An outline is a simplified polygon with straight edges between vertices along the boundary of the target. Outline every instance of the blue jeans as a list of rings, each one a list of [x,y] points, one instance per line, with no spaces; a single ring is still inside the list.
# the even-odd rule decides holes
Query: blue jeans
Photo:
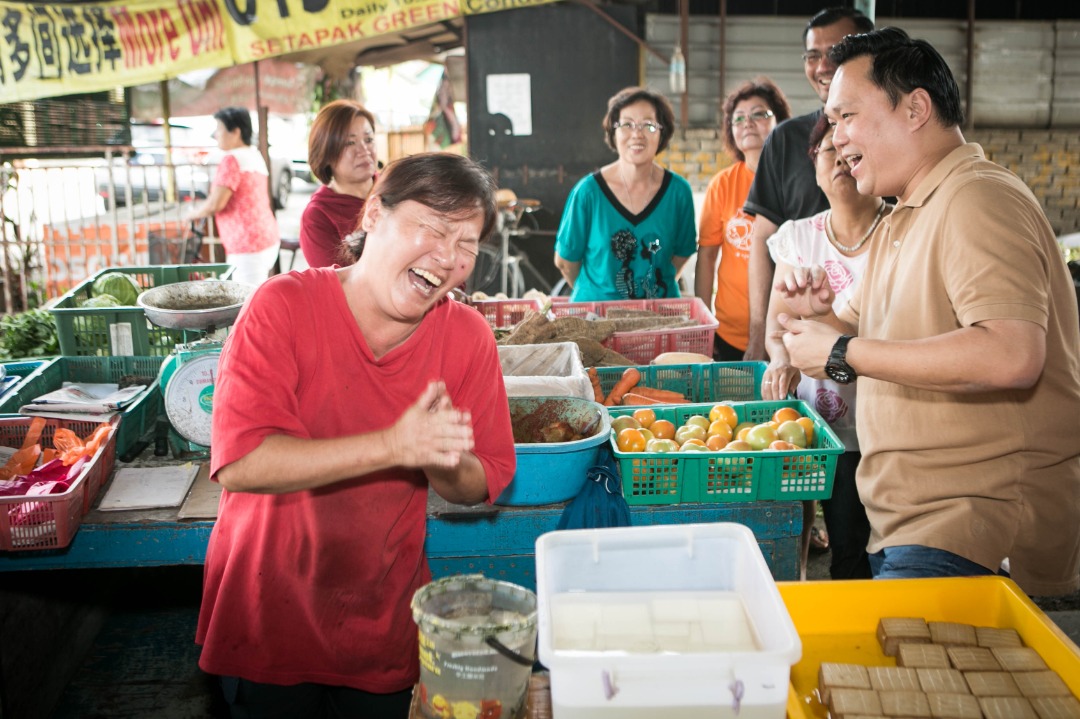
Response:
[[[874,579],[974,576],[994,575],[996,572],[948,551],[919,545],[891,546],[868,556]]]

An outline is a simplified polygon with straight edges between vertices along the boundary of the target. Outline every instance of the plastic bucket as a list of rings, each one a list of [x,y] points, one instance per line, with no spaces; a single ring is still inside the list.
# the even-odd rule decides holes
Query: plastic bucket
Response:
[[[419,628],[420,679],[419,696],[423,715],[429,719],[451,719],[455,717],[474,717],[478,719],[515,719],[523,716],[529,679],[536,656],[537,616],[537,597],[532,591],[511,583],[488,579],[476,574],[451,576],[427,584],[416,591],[411,604],[413,617]]]

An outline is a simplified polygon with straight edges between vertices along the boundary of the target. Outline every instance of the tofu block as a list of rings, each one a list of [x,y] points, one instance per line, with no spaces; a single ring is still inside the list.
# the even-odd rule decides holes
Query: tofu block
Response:
[[[924,619],[909,617],[882,617],[877,627],[876,635],[883,652],[887,656],[896,656],[899,644],[930,643],[931,639],[929,629]]]
[[[897,666],[919,668],[917,667],[951,668],[945,646],[923,643],[911,644],[903,643],[898,646],[897,653]]]
[[[949,646],[946,650],[953,668],[962,671],[1002,671],[1001,666],[989,648],[970,646]]]
[[[961,672],[955,669],[923,668],[916,669],[922,691],[926,693],[965,694],[970,694],[970,690]]]
[[[1021,697],[1020,692],[1010,673],[1006,672],[965,672],[964,675],[972,694],[978,697]]]
[[[1080,700],[1074,697],[1032,697],[1028,699],[1038,715],[1039,719],[1080,719]]]
[[[829,707],[833,719],[849,719],[853,715],[882,715],[880,702],[877,693],[872,690],[837,688],[831,691]]]
[[[823,662],[819,668],[818,679],[818,685],[821,703],[828,705],[832,689],[842,688],[868,690],[872,688],[868,676],[868,668],[863,665],[839,663]]]
[[[866,668],[870,681],[870,688],[879,691],[911,691],[922,692],[917,673],[915,669],[904,667],[891,667],[874,666]]]
[[[1040,719],[1028,700],[1022,697],[979,697],[979,703],[985,719]]]
[[[928,701],[925,694],[920,691],[879,691],[878,696],[883,714],[888,717],[903,717],[913,719],[930,719],[931,715]]]
[[[1017,646],[1023,646],[1023,643],[1017,631],[1011,628],[981,627],[975,627],[978,646],[990,648],[994,647]]]
[[[930,632],[932,643],[950,646],[977,646],[975,627],[971,625],[952,622],[928,622],[927,625]]]
[[[968,693],[941,693],[935,692],[926,694],[932,718],[937,719],[981,719],[982,715],[977,698]]]
[[[1034,671],[1046,671],[1048,667],[1040,656],[1037,651],[1029,647],[996,647],[991,650],[1001,666],[1002,670],[1011,672]]]
[[[1070,689],[1056,672],[1050,670],[1042,671],[1020,672],[1013,673],[1013,678],[1023,696],[1030,698],[1038,696],[1072,696]]]

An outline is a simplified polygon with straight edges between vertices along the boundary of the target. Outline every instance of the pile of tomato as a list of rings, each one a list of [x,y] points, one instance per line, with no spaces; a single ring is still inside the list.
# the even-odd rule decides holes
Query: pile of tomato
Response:
[[[739,420],[735,407],[727,403],[718,403],[711,408],[708,415],[690,415],[681,426],[676,427],[672,421],[660,418],[653,408],[641,408],[628,415],[617,417],[612,422],[612,430],[616,436],[616,445],[621,452],[656,452],[763,451],[767,450],[786,451],[805,449],[813,446],[815,428],[813,420],[791,407],[783,407],[776,410],[768,421],[760,423]]]

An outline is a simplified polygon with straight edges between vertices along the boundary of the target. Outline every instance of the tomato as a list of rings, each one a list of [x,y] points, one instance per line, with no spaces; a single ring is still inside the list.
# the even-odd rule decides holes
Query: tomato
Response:
[[[656,421],[656,415],[654,410],[647,408],[642,408],[634,411],[632,417],[638,421],[641,427],[648,428]]]
[[[770,418],[779,425],[786,421],[793,421],[798,419],[801,415],[797,410],[791,407],[783,407],[776,410]]]
[[[641,452],[645,450],[646,444],[646,440],[638,428],[625,428],[617,435],[617,446],[620,451],[625,452]]]
[[[657,439],[674,439],[676,428],[674,424],[667,420],[661,420],[657,419],[652,425],[650,429]]]
[[[801,417],[795,420],[804,430],[806,437],[806,447],[814,447],[815,428],[814,421],[808,417]]]
[[[734,429],[739,424],[736,412],[732,405],[725,403],[721,403],[712,407],[709,413],[709,419],[714,422],[721,419]]]

